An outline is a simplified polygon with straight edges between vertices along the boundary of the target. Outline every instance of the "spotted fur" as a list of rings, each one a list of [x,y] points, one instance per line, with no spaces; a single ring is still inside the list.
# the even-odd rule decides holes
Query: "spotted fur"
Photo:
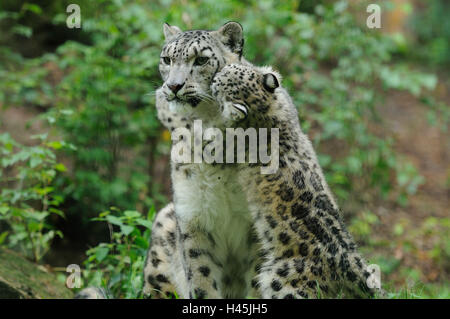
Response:
[[[160,70],[165,84],[157,91],[157,107],[159,120],[170,130],[183,127],[192,132],[193,120],[202,119],[204,128],[215,127],[223,130],[227,127],[279,128],[279,154],[280,168],[275,174],[260,175],[260,164],[242,164],[172,163],[172,175],[174,202],[159,213],[152,228],[152,240],[145,267],[145,294],[155,298],[169,296],[175,291],[180,298],[240,298],[248,296],[270,298],[358,297],[373,296],[376,292],[365,284],[369,274],[364,260],[357,251],[355,243],[346,229],[336,203],[325,180],[310,142],[301,130],[296,109],[287,93],[280,85],[281,77],[269,68],[255,68],[242,57],[242,29],[237,23],[229,23],[216,31],[182,31],[175,27],[165,26],[166,41],[161,54]],[[196,59],[207,53],[207,62],[197,65]],[[181,139],[178,143],[197,143],[195,139]]]
[[[204,163],[176,163],[172,161],[172,178],[174,197],[173,209],[176,223],[161,228],[155,223],[152,232],[157,240],[152,242],[144,273],[146,280],[145,294],[160,290],[161,294],[153,293],[153,297],[160,297],[170,289],[156,280],[159,275],[163,275],[171,283],[180,298],[241,298],[250,295],[258,296],[252,290],[250,283],[254,275],[254,268],[258,260],[258,244],[243,190],[238,183],[238,172],[235,165],[215,165]],[[241,25],[232,21],[215,31],[205,31],[199,30],[182,32],[177,28],[166,26],[166,41],[161,53],[160,71],[165,84],[157,90],[156,103],[159,119],[170,131],[182,127],[192,132],[195,119],[203,120],[203,129],[210,127],[219,127],[223,129],[224,125],[217,101],[212,97],[210,88],[213,77],[226,65],[233,63],[249,64],[242,56],[243,37]],[[167,242],[167,229],[172,229],[171,233],[175,233],[176,242],[175,247],[157,247],[162,243]],[[176,141],[179,146],[189,142],[195,144],[197,139]],[[161,263],[151,263],[154,259],[161,260]],[[208,59],[197,62],[199,57]]]
[[[280,76],[268,67],[260,68],[241,65],[227,65],[214,79],[212,85],[213,96],[218,100],[226,121],[230,122],[229,111],[237,105],[246,106],[247,116],[233,124],[245,128],[279,128],[279,153],[280,169],[273,175],[260,175],[258,165],[239,164],[239,182],[243,187],[253,220],[264,254],[255,282],[264,298],[298,298],[335,297],[339,295],[347,297],[372,297],[378,292],[368,287],[367,282],[369,275],[366,262],[357,251],[355,242],[346,229],[338,207],[329,189],[309,140],[300,128],[297,111],[286,91],[279,86]]]
[[[296,110],[289,96],[283,88],[278,87],[281,77],[269,68],[259,68],[242,65],[227,65],[212,80],[212,95],[217,99],[224,123],[244,128],[267,128],[276,127],[280,129],[280,169],[276,174],[261,175],[258,165],[240,164],[231,168],[238,173],[233,185],[246,194],[240,206],[247,206],[251,226],[248,240],[243,242],[247,254],[255,256],[252,262],[236,268],[243,256],[231,256],[233,260],[224,262],[224,247],[218,247],[218,240],[225,240],[204,229],[192,229],[184,234],[178,226],[179,246],[172,246],[181,258],[171,263],[161,263],[163,272],[176,267],[179,277],[171,276],[171,280],[179,286],[179,281],[195,288],[186,297],[216,298],[241,296],[244,291],[266,298],[285,298],[348,297],[372,297],[378,292],[368,287],[366,282],[369,275],[366,262],[356,249],[356,245],[345,227],[340,212],[324,178],[313,149],[307,137],[301,131]],[[237,105],[244,106],[247,115],[243,118],[230,117],[230,110]],[[200,248],[185,250],[182,246],[183,240],[194,240]],[[243,238],[242,229],[234,228],[233,236]],[[157,234],[160,227],[157,222],[152,231]],[[209,198],[195,195],[205,201]],[[225,187],[213,191],[223,192]],[[179,215],[170,210],[174,217]],[[227,268],[234,270],[227,273]],[[225,228],[230,226],[219,224]]]

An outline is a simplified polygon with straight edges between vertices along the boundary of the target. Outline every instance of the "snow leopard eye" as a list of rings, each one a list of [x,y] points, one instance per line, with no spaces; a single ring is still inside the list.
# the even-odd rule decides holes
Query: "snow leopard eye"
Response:
[[[194,65],[199,66],[206,64],[209,60],[209,58],[207,57],[197,57],[194,62]]]
[[[171,64],[171,59],[168,57],[162,57],[162,59],[164,63],[164,64],[169,65]]]

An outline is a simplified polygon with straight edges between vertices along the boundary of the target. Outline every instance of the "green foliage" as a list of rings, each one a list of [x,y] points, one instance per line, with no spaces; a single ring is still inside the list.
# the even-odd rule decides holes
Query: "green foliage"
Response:
[[[392,292],[388,294],[388,298],[393,299],[431,299],[429,298],[438,299],[449,299],[450,295],[449,282],[445,282],[440,284],[427,284],[419,283],[415,284],[410,287],[403,288],[396,292]]]
[[[58,102],[48,113],[48,120],[54,123],[65,135],[65,139],[77,146],[77,151],[68,154],[74,161],[76,174],[69,180],[63,181],[65,195],[69,194],[79,204],[83,198],[83,207],[75,207],[74,210],[88,209],[92,212],[99,211],[110,205],[116,205],[120,207],[135,207],[138,200],[147,207],[153,203],[148,195],[154,195],[151,176],[141,173],[148,170],[148,159],[153,157],[157,150],[152,148],[158,135],[158,124],[153,106],[149,106],[149,96],[145,94],[157,88],[153,83],[157,78],[156,72],[158,59],[155,53],[156,41],[160,42],[159,38],[151,40],[143,33],[133,33],[134,28],[140,28],[144,25],[142,18],[132,23],[134,9],[118,10],[110,4],[102,13],[112,15],[108,19],[98,18],[85,18],[84,23],[88,31],[95,32],[94,47],[72,42],[60,47],[55,55],[47,55],[48,60],[57,64],[58,68],[67,74],[55,89],[55,95]],[[145,195],[142,201],[141,193]]]
[[[379,239],[374,231],[365,251],[372,252],[380,247],[387,248],[396,253],[391,254],[377,255],[371,258],[371,262],[380,266],[383,277],[394,277],[397,284],[401,283],[402,288],[396,291],[388,281],[384,283],[387,291],[392,291],[390,298],[448,298],[449,290],[445,283],[447,282],[446,272],[450,265],[450,218],[443,218],[429,217],[416,227],[412,226],[410,219],[402,218],[392,225],[392,236],[389,240]],[[371,232],[371,225],[377,225],[376,217],[365,214],[352,221],[351,230],[359,237]],[[434,269],[428,273],[423,271],[418,263],[429,264],[432,260]],[[415,262],[404,264],[406,256]],[[363,240],[368,238],[362,236]],[[424,282],[429,282],[425,286]]]
[[[0,71],[0,78],[7,94],[2,96],[6,106],[27,102],[49,108],[46,118],[63,136],[65,140],[76,146],[76,150],[67,148],[66,155],[72,160],[74,175],[59,176],[55,182],[61,195],[74,204],[67,208],[67,213],[75,214],[81,211],[88,217],[112,205],[120,207],[136,207],[138,203],[148,208],[155,202],[163,202],[164,198],[158,193],[158,185],[154,184],[150,172],[157,150],[155,146],[160,132],[153,105],[148,106],[152,97],[146,94],[155,90],[159,79],[157,68],[162,37],[155,24],[152,28],[144,12],[136,5],[127,5],[117,11],[118,3],[103,1],[104,6],[83,14],[83,30],[90,33],[93,45],[85,45],[75,42],[68,42],[58,48],[57,52],[34,59],[25,60],[5,49],[6,61],[16,60],[21,63],[5,63],[5,71]],[[66,75],[55,85],[49,81],[55,68]],[[61,22],[61,15],[54,14],[55,23]],[[98,16],[96,11],[101,11],[102,18]]]
[[[0,233],[0,243],[16,249],[21,249],[25,255],[38,261],[46,254],[54,237],[56,236],[63,237],[61,232],[53,229],[49,222],[53,215],[64,217],[64,213],[57,208],[62,201],[61,197],[55,194],[55,190],[52,183],[58,172],[64,172],[67,168],[62,164],[57,162],[54,151],[67,145],[63,142],[48,142],[45,135],[33,137],[40,142],[38,146],[23,146],[13,140],[8,133],[0,134],[0,175],[3,185],[0,195],[0,221],[6,223],[8,229]]]
[[[450,22],[448,18],[448,15],[450,11],[450,5],[448,1],[444,0],[436,0],[426,1],[422,0],[423,10],[416,12],[410,22],[412,28],[417,36],[417,40],[421,45],[417,51],[418,46],[414,46],[414,49],[411,49],[411,53],[434,65],[450,64]]]
[[[108,289],[115,297],[130,298],[137,298],[141,297],[143,282],[143,270],[145,258],[148,248],[148,240],[150,236],[150,231],[155,212],[153,208],[148,212],[147,217],[143,217],[142,214],[136,211],[127,211],[121,212],[116,208],[112,207],[110,210],[102,213],[93,220],[106,222],[110,230],[111,238],[111,243],[101,243],[97,246],[92,248],[87,251],[88,258],[85,262],[86,269],[83,273],[85,277],[86,286],[101,286]]]
[[[362,212],[362,216],[358,216],[357,218],[352,219],[349,229],[353,235],[354,234],[360,241],[370,240],[370,236],[372,233],[372,227],[380,222],[377,216],[369,211]]]

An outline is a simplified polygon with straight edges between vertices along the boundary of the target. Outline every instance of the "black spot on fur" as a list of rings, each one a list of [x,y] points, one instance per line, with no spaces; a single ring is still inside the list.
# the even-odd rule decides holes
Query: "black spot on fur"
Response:
[[[292,249],[287,249],[289,250],[284,251],[282,257],[283,258],[289,258],[293,256],[293,254],[294,254]]]
[[[189,256],[192,258],[196,258],[200,256],[201,255],[201,251],[198,249],[190,249],[189,252]]]
[[[289,225],[294,232],[297,232],[299,227],[299,226],[298,222],[294,221],[291,221],[289,224]]]
[[[347,271],[346,274],[347,279],[352,282],[355,282],[357,278],[356,274],[355,273],[351,271]]]
[[[291,213],[294,218],[298,219],[302,219],[308,215],[310,213],[309,208],[299,203],[295,203],[292,207],[291,209]]]
[[[327,233],[319,223],[320,222],[316,219],[318,218],[310,217],[306,217],[308,218],[304,218],[304,223],[307,228],[314,236],[316,238],[323,244],[321,245],[327,246],[327,245],[331,240],[330,236]]]
[[[277,195],[281,197],[282,200],[287,202],[292,201],[294,197],[294,193],[292,188],[283,183],[284,184],[281,184],[279,189],[276,193]]]
[[[298,274],[302,274],[304,271],[304,263],[303,259],[300,259],[298,258],[294,260],[294,266]]]
[[[287,263],[284,263],[282,267],[278,269],[277,269],[276,273],[281,277],[286,277],[289,273],[289,268]]]
[[[176,246],[176,242],[175,233],[170,231],[168,233],[168,241],[171,247],[175,247]]]
[[[305,188],[305,182],[303,173],[299,170],[293,174],[293,181],[294,183],[297,187],[298,188],[302,190]]]
[[[201,266],[200,268],[199,266],[199,270],[201,274],[205,277],[208,277],[209,273],[210,275],[210,271],[209,267],[205,266]]]
[[[287,245],[289,242],[291,238],[286,232],[283,232],[279,234],[279,239],[283,245]]]
[[[283,288],[282,287],[281,283],[277,280],[273,280],[271,284],[272,289],[275,291],[279,291]]]
[[[299,199],[306,203],[310,203],[311,202],[313,198],[313,194],[311,192],[307,191],[305,191],[305,192],[301,194],[299,198],[301,198]]]
[[[316,288],[316,283],[313,281],[308,281],[307,284],[308,287],[312,289]]]
[[[300,255],[307,257],[305,256],[307,256],[309,251],[308,252],[308,247],[305,243],[301,243],[299,246],[299,251]]]
[[[256,279],[252,279],[251,282],[251,287],[253,288],[257,288],[259,287],[259,283]]]
[[[332,255],[335,255],[337,252],[337,248],[335,244],[333,243],[331,243],[327,248],[328,252]]]
[[[330,200],[326,195],[322,194],[322,195],[317,196],[316,200],[315,198],[314,206],[319,209],[321,209],[328,212],[329,213],[334,216],[337,216],[338,214],[336,210],[334,209],[332,204]]]
[[[156,276],[156,280],[163,283],[168,283],[169,281],[166,276],[162,274],[159,274]]]
[[[267,221],[268,222],[270,227],[274,229],[278,224],[275,219],[271,216],[270,215],[266,215],[265,217]]]
[[[152,258],[151,261],[153,267],[157,268],[158,266],[161,262],[161,260],[157,258]]]
[[[320,181],[320,176],[315,172],[311,172],[311,174],[310,181],[315,191],[319,192],[324,190],[322,185]]]
[[[161,290],[161,286],[159,284],[156,280],[154,276],[150,275],[147,278],[148,283],[153,287],[153,289],[157,290]]]

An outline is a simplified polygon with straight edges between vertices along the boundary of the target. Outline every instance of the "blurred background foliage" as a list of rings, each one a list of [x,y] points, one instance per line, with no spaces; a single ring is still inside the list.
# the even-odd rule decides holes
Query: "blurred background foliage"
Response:
[[[283,82],[297,105],[302,126],[313,141],[328,182],[344,211],[352,232],[371,261],[381,266],[384,282],[394,297],[449,297],[450,252],[448,203],[450,181],[448,132],[450,93],[448,73],[450,62],[450,4],[444,0],[349,1],[315,0],[140,1],[102,0],[77,2],[81,9],[81,29],[69,29],[66,25],[68,1],[3,1],[0,5],[0,244],[19,249],[30,258],[59,270],[72,263],[84,263],[84,285],[103,285],[120,297],[140,297],[143,266],[153,214],[171,199],[168,160],[170,135],[157,121],[152,92],[162,84],[158,70],[159,54],[163,41],[162,26],[165,21],[185,29],[216,29],[229,20],[239,21],[243,25],[245,36],[244,56],[256,65],[272,65],[283,74]],[[382,9],[382,29],[366,28],[367,3],[379,3]]]

